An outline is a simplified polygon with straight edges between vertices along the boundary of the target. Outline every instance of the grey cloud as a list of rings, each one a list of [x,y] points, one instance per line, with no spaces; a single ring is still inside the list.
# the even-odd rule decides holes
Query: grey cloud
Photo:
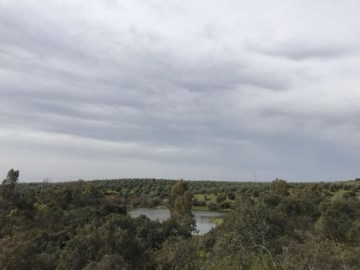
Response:
[[[308,43],[304,43],[304,41],[295,42],[291,42],[283,44],[278,44],[271,46],[267,46],[253,44],[249,43],[248,46],[249,49],[256,52],[274,57],[280,57],[296,61],[300,61],[312,59],[329,59],[329,60],[347,56],[360,51],[360,46],[352,45],[322,44],[317,44],[309,39]]]
[[[149,164],[157,163],[163,165],[165,170],[184,171],[186,177],[203,173],[205,178],[211,178],[210,171],[217,177],[222,173],[235,180],[236,175],[252,175],[254,171],[261,171],[265,180],[281,170],[290,177],[310,176],[311,172],[300,172],[312,161],[318,164],[320,169],[312,168],[315,175],[326,176],[320,171],[335,162],[336,158],[329,160],[328,156],[336,156],[352,165],[358,157],[344,147],[327,133],[336,135],[344,124],[358,131],[358,110],[329,113],[317,103],[307,104],[302,87],[315,89],[314,82],[327,86],[337,82],[336,78],[327,79],[327,73],[317,73],[317,68],[324,70],[334,68],[323,60],[330,59],[339,64],[348,53],[354,53],[350,44],[337,47],[331,44],[327,47],[321,45],[271,40],[270,45],[261,44],[261,35],[252,35],[244,28],[237,30],[238,24],[225,18],[222,26],[215,20],[210,24],[201,16],[197,17],[186,9],[179,13],[169,5],[165,10],[179,16],[188,16],[199,25],[194,32],[205,33],[199,36],[163,25],[156,27],[156,20],[144,11],[148,9],[138,2],[140,13],[134,20],[122,5],[118,15],[108,20],[95,20],[96,10],[90,10],[94,2],[87,5],[90,13],[78,18],[66,9],[59,9],[59,14],[53,9],[41,13],[41,2],[33,1],[26,4],[0,4],[0,69],[0,128],[28,132],[38,132],[44,136],[66,135],[72,137],[75,144],[65,140],[61,145],[21,139],[15,143],[9,143],[6,148],[15,152],[22,148],[48,155],[77,158],[82,165],[88,159],[97,161],[113,159],[117,161],[136,160],[137,166],[147,168]],[[240,32],[254,41],[251,45],[238,42]],[[280,58],[296,60],[318,59],[319,65],[314,66],[304,61],[284,61]],[[116,144],[136,144],[136,148],[124,149]],[[223,29],[230,29],[233,36],[223,37]],[[346,137],[350,145],[356,145],[351,134]],[[339,98],[339,107],[346,106],[347,100]],[[311,80],[302,74],[301,70],[306,70]],[[102,149],[98,144],[111,145]],[[333,93],[338,93],[338,89],[332,88]],[[318,138],[310,133],[319,134]],[[211,11],[216,16],[216,9]]]

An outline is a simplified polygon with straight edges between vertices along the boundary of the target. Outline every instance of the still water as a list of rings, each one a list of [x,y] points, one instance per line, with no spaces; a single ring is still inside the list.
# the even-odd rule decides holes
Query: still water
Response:
[[[212,221],[216,218],[224,216],[225,214],[221,212],[211,211],[193,211],[194,216],[196,221],[197,228],[200,235],[204,234],[210,231],[210,230],[217,225]],[[138,217],[143,214],[152,220],[156,220],[163,221],[170,217],[170,213],[168,209],[141,208],[137,208],[129,211],[128,210],[128,214],[132,217]]]

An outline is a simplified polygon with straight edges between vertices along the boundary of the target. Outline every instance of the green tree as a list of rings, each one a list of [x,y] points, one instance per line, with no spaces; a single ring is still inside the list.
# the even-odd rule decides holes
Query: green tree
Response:
[[[121,256],[117,254],[114,254],[110,255],[106,255],[101,258],[100,261],[93,261],[88,264],[84,270],[130,270],[131,268],[128,263],[126,263],[122,256]]]
[[[195,219],[191,210],[192,206],[192,201],[193,195],[188,189],[187,183],[183,179],[177,181],[173,187],[169,199],[168,203],[168,207],[170,211],[170,219],[176,224],[177,228],[176,230],[179,235],[187,237],[191,236],[191,232],[196,232],[196,223]]]
[[[134,222],[130,217],[116,214],[110,214],[103,219],[100,227],[96,227],[95,224],[87,224],[85,227],[78,230],[77,235],[72,238],[61,251],[57,269],[60,270],[64,269],[69,270],[74,269],[74,270],[87,268],[88,269],[109,269],[112,265],[117,264],[123,266],[123,268],[111,268],[114,269],[142,269],[148,269],[148,259],[144,249],[140,246],[136,237],[136,228]]]
[[[207,248],[211,250],[205,269],[272,269],[273,261],[277,254],[281,252],[278,240],[284,232],[277,227],[269,210],[263,203],[253,200],[247,196],[241,196],[236,203],[236,208],[225,217],[223,223],[212,231],[207,238]]]
[[[276,178],[278,179],[273,180],[270,185],[270,190],[271,194],[277,195],[282,197],[283,196],[288,196],[289,194],[288,190],[289,186],[287,182],[284,180],[280,179]]]
[[[219,194],[218,196],[217,194],[216,201],[218,203],[220,203],[226,200],[226,195],[224,194]]]
[[[316,224],[316,228],[317,232],[323,235],[328,238],[341,242],[346,242],[347,238],[346,236],[349,234],[352,228],[352,223],[358,218],[357,213],[357,209],[359,209],[359,202],[356,200],[352,201],[348,201],[343,199],[337,199],[327,205],[324,205],[327,209],[322,212],[320,217]]]
[[[233,192],[229,192],[227,195],[228,199],[231,200],[235,200],[236,197],[234,193]]]
[[[7,178],[3,180],[1,192],[4,199],[9,200],[13,195],[15,190],[16,184],[18,180],[19,176],[19,171],[17,170],[12,169],[8,172],[7,177]]]
[[[169,239],[166,241],[161,249],[155,252],[155,262],[158,267],[157,269],[165,269],[201,269],[201,265],[204,259],[200,257],[201,237],[195,236],[187,239],[176,239],[174,242],[174,239]]]

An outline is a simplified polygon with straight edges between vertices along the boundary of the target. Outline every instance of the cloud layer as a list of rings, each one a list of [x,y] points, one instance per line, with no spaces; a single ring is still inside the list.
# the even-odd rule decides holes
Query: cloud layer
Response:
[[[360,5],[358,1],[261,1],[205,1],[79,1],[75,3],[62,1],[0,1],[0,170],[0,174],[5,176],[8,168],[20,168],[22,181],[40,181],[45,177],[58,180],[135,177],[242,180],[253,180],[255,173],[259,180],[270,180],[279,177],[291,180],[318,180],[351,179],[359,176],[360,148],[360,76]]]

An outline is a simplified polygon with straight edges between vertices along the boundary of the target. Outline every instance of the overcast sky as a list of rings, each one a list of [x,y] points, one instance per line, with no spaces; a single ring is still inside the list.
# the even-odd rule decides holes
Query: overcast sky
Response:
[[[112,0],[41,1],[37,0],[0,0],[0,178],[4,179],[9,168],[20,169],[20,181],[42,181],[45,177],[51,181],[135,177],[201,179],[248,181],[269,181],[277,177],[293,181],[346,180],[360,176],[360,0],[243,1],[143,0],[120,1]]]

